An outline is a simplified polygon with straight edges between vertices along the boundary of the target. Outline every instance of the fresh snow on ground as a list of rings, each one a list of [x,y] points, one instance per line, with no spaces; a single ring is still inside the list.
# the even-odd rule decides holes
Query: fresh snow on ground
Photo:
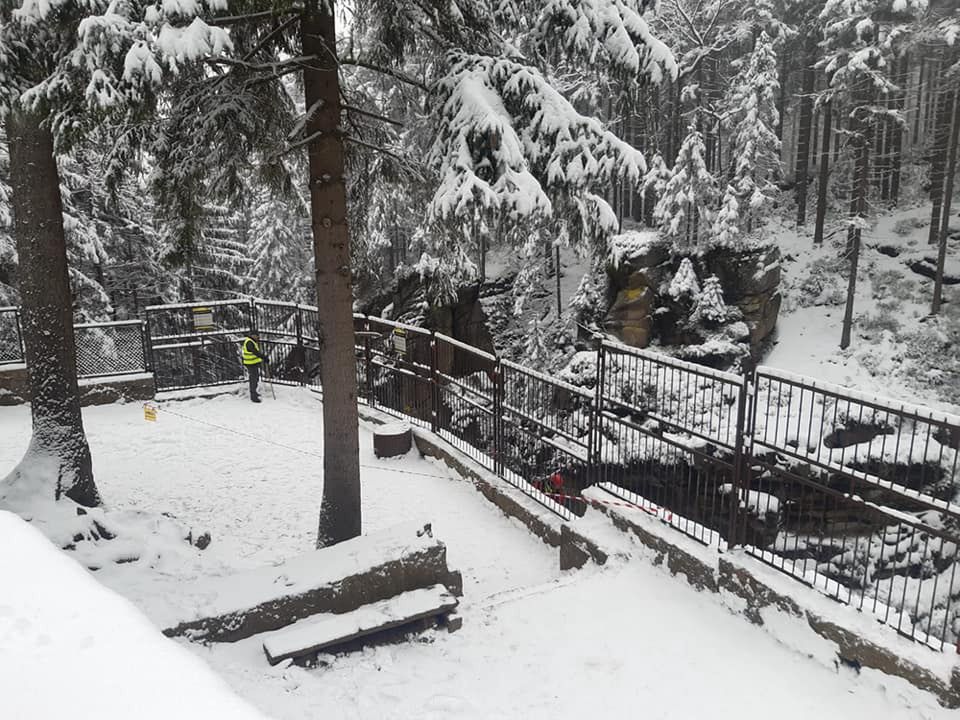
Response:
[[[169,720],[173,718],[229,718],[233,720],[252,720],[266,717],[235,695],[213,671],[185,649],[167,641],[133,605],[99,583],[27,522],[8,512],[0,511],[0,714],[6,720],[105,719]]]
[[[944,302],[939,319],[929,318],[934,280],[912,270],[911,265],[935,266],[936,246],[927,245],[930,211],[929,203],[879,216],[873,226],[863,231],[851,345],[846,351],[839,348],[847,281],[847,264],[841,260],[846,233],[839,229],[818,248],[812,242],[812,223],[800,233],[791,224],[770,224],[769,239],[780,248],[784,259],[781,289],[784,299],[777,325],[775,343],[761,362],[766,365],[892,398],[923,404],[953,413],[960,411],[960,371],[954,346],[960,329],[960,293],[957,285],[944,285]],[[946,273],[960,278],[960,238],[950,240]]]
[[[833,668],[825,645],[812,649],[819,662],[779,644],[760,629],[729,613],[711,594],[701,594],[642,560],[559,574],[557,553],[501,514],[467,483],[437,463],[415,457],[381,461],[373,456],[369,431],[361,432],[365,528],[370,531],[429,516],[436,536],[448,544],[449,565],[464,573],[463,629],[454,634],[432,633],[413,641],[327,659],[330,665],[313,670],[268,665],[261,648],[264,637],[208,647],[177,641],[210,664],[242,697],[275,718],[559,718],[631,716],[658,718],[885,718],[949,718],[930,695],[875,672]],[[137,403],[84,409],[99,486],[113,508],[171,513],[196,532],[210,530],[214,541],[205,552],[173,547],[138,562],[104,568],[93,575],[134,601],[154,621],[187,602],[183,587],[201,577],[273,563],[311,549],[321,488],[321,416],[318,398],[307,390],[278,388],[275,402],[268,392],[259,407],[235,394],[161,404],[157,423],[146,422]],[[27,446],[30,422],[27,407],[0,408],[0,474],[13,467]],[[0,651],[0,665],[17,662]],[[144,665],[125,655],[132,669]]]

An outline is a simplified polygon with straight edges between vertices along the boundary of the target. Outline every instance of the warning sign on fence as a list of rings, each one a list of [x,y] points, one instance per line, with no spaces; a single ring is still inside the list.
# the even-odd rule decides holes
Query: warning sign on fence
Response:
[[[213,316],[213,310],[210,308],[203,308],[199,307],[193,309],[193,322],[195,331],[204,330],[210,330],[214,329]]]
[[[407,351],[407,340],[406,331],[400,328],[395,328],[393,334],[393,347],[396,352],[401,355],[405,355]]]
[[[154,422],[157,420],[157,410],[155,406],[148,404],[144,404],[143,408],[144,414],[144,420]]]

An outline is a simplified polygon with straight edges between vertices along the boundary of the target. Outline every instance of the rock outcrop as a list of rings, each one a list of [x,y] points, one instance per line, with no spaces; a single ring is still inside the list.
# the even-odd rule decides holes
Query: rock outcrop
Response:
[[[610,305],[602,324],[603,328],[625,343],[637,347],[645,347],[655,342],[665,346],[695,346],[703,344],[707,338],[684,320],[690,308],[667,293],[669,285],[683,257],[670,252],[669,245],[653,232],[629,232],[615,238],[608,268]],[[730,319],[742,319],[749,333],[741,339],[749,346],[750,354],[757,358],[763,342],[774,331],[780,306],[780,255],[777,247],[763,246],[740,250],[717,248],[691,258],[698,277],[702,279],[714,275],[719,279],[726,305],[739,312]],[[730,337],[734,340],[741,330],[736,329]]]

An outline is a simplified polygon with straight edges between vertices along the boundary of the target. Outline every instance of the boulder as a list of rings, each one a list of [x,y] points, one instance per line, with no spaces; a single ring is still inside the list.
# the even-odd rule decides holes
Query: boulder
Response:
[[[627,279],[628,285],[618,291],[603,323],[604,330],[613,334],[624,343],[636,347],[645,347],[649,345],[653,323],[653,313],[655,293],[646,283],[644,273],[633,273]]]
[[[632,232],[614,237],[607,271],[609,280],[609,307],[601,327],[626,344],[637,347],[646,347],[654,341],[664,346],[689,346],[694,349],[707,339],[686,321],[690,311],[690,300],[678,301],[666,294],[666,289],[682,258],[671,254],[668,244],[649,232]],[[716,248],[692,258],[698,278],[702,281],[711,275],[718,276],[726,305],[739,311],[730,322],[740,321],[740,314],[748,332],[743,334],[743,342],[749,343],[749,351],[755,357],[759,355],[762,344],[774,331],[782,299],[779,290],[781,276],[779,248],[769,246],[742,250]],[[744,345],[739,352],[733,352],[733,346],[741,342],[741,333],[727,332],[730,353],[718,358],[689,357],[714,367],[728,365],[747,349]]]

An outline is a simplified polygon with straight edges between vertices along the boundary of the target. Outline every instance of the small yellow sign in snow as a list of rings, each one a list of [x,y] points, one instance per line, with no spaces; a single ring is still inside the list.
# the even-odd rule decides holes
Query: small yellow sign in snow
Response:
[[[143,408],[144,412],[144,420],[154,422],[157,420],[157,408],[149,404],[144,404]]]

